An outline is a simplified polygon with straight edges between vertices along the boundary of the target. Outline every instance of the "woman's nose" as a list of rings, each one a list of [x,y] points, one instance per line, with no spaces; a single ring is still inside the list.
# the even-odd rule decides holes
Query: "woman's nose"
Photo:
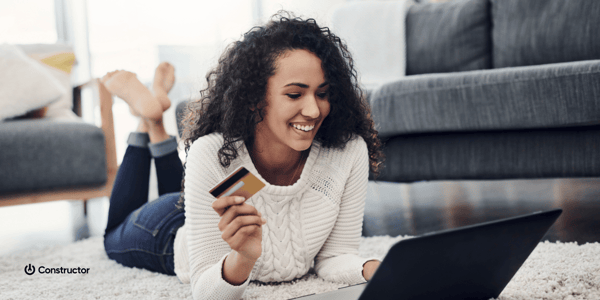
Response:
[[[319,117],[320,115],[320,111],[317,102],[317,100],[314,95],[310,96],[307,96],[302,108],[301,112],[303,116],[315,119]]]

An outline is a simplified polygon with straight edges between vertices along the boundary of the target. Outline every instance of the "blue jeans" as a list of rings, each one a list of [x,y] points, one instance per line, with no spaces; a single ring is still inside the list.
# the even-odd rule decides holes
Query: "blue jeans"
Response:
[[[142,268],[174,276],[173,244],[176,232],[185,222],[184,207],[176,207],[180,195],[183,167],[176,149],[172,152],[159,157],[154,157],[159,191],[159,198],[153,201],[147,202],[152,155],[148,148],[135,146],[129,144],[117,174],[111,195],[107,227],[104,236],[104,245],[107,256],[125,266]]]

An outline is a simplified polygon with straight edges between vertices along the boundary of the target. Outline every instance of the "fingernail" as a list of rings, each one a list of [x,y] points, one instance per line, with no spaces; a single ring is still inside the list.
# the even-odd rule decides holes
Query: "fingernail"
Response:
[[[240,196],[236,196],[235,201],[237,203],[242,203],[245,199],[244,197]]]
[[[267,221],[263,216],[261,219],[263,223],[263,224],[267,223]]]

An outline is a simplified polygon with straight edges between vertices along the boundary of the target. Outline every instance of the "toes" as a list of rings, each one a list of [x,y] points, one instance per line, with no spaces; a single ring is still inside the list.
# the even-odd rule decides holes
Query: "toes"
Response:
[[[119,72],[121,76],[126,77],[137,77],[136,73],[135,73],[128,71],[124,70],[120,70]]]
[[[165,74],[172,73],[172,72],[174,69],[174,68],[170,63],[166,62],[163,62],[158,65],[157,70],[158,71],[164,72]]]
[[[113,76],[118,72],[118,70],[114,70],[116,71],[109,72],[104,75],[101,79],[101,83],[102,81],[103,83],[110,79]]]

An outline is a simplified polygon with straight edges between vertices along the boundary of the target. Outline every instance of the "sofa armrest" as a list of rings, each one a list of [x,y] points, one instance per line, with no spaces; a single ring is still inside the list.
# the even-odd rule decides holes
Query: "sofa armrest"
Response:
[[[93,94],[98,95],[99,99],[101,115],[101,120],[102,124],[101,127],[105,137],[106,143],[106,153],[107,169],[110,178],[111,175],[115,176],[118,169],[114,128],[114,123],[112,109],[113,101],[112,96],[100,81],[100,79],[93,79],[98,92]]]
[[[77,86],[73,88],[73,111],[80,117],[82,117],[82,90],[90,87],[93,91],[93,96],[98,98],[93,101],[98,103],[100,107],[101,123],[101,127],[106,140],[107,165],[109,173],[113,170],[116,174],[117,167],[116,148],[114,128],[114,120],[112,110],[113,101],[112,96],[104,86],[100,80],[101,79],[93,79],[85,83]]]
[[[72,110],[77,116],[82,117],[81,94],[82,89],[87,85],[87,84],[88,83],[84,84],[73,87],[72,91],[73,99],[73,105]]]

